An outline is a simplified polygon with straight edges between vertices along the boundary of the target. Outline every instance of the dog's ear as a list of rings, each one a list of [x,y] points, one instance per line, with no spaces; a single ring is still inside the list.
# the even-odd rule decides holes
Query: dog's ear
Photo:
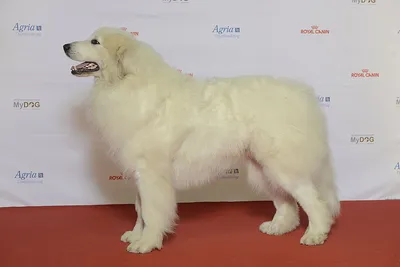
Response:
[[[125,55],[127,51],[127,47],[122,45],[117,48],[116,55],[117,65],[119,69],[121,74],[125,75],[124,66],[124,61]]]
[[[130,38],[122,38],[116,42],[115,41],[116,47],[114,51],[115,51],[115,57],[119,72],[122,76],[124,76],[128,74],[135,74],[136,72],[136,54],[138,47],[136,42]]]
[[[116,53],[116,57],[118,64],[122,64],[122,62],[124,58],[125,54],[127,50],[125,46],[122,45],[118,47]]]

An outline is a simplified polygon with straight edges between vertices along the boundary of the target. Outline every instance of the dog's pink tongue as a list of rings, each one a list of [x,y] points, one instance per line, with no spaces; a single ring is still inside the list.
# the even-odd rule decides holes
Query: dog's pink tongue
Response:
[[[87,62],[84,62],[75,66],[73,66],[72,65],[71,70],[75,70],[87,68],[91,63]]]
[[[92,62],[84,62],[80,64],[72,67],[71,70],[80,70],[84,69],[89,70],[94,70],[99,66],[96,63]]]
[[[78,65],[76,65],[76,69],[77,67],[78,69],[81,68],[86,68],[92,63],[86,62],[84,62]]]

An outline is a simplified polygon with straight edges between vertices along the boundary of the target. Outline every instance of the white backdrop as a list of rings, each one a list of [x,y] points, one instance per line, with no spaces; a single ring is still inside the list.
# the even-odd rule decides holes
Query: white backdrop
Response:
[[[400,0],[237,0],[115,0],[111,1],[77,0],[3,0],[0,6],[0,79],[1,83],[0,112],[1,127],[0,136],[0,206],[61,205],[76,205],[118,203],[134,203],[133,181],[121,179],[119,171],[105,155],[103,148],[84,130],[85,126],[79,107],[89,91],[92,79],[72,77],[69,68],[74,63],[63,54],[62,44],[86,38],[99,26],[124,27],[155,47],[172,66],[196,77],[231,76],[246,74],[264,74],[296,78],[315,87],[323,109],[327,116],[341,200],[380,199],[400,199],[400,34]],[[239,164],[236,171],[211,186],[180,193],[180,201],[237,201],[263,199],[247,189],[244,171]]]

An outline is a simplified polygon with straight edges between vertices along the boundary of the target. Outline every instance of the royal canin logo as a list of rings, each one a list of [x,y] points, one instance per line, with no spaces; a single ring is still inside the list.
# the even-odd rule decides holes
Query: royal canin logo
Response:
[[[183,73],[190,76],[193,76],[193,73]],[[180,69],[177,70],[182,73],[184,72]]]
[[[124,177],[122,173],[119,175],[113,176],[109,176],[109,179],[107,180],[113,181],[123,180],[127,180],[131,179],[128,177]]]
[[[351,77],[354,78],[378,78],[380,77],[380,73],[376,72],[369,72],[369,69],[362,69],[361,72],[355,72],[351,73]]]
[[[330,34],[330,30],[326,29],[320,29],[319,26],[315,25],[311,26],[311,29],[301,29],[300,32],[301,34],[314,35],[323,35]]]
[[[131,34],[135,36],[139,36],[139,32],[130,32]],[[129,30],[125,27],[121,27],[120,29],[124,31],[128,31]]]

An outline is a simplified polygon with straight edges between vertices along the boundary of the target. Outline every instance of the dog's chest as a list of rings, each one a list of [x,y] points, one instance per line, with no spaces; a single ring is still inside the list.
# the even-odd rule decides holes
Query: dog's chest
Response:
[[[128,96],[126,96],[113,92],[100,92],[92,96],[89,103],[89,111],[90,119],[94,125],[99,131],[103,138],[105,138],[110,145],[114,147],[119,147],[129,138],[134,135],[136,127],[139,121],[137,108],[135,108],[135,101]]]

